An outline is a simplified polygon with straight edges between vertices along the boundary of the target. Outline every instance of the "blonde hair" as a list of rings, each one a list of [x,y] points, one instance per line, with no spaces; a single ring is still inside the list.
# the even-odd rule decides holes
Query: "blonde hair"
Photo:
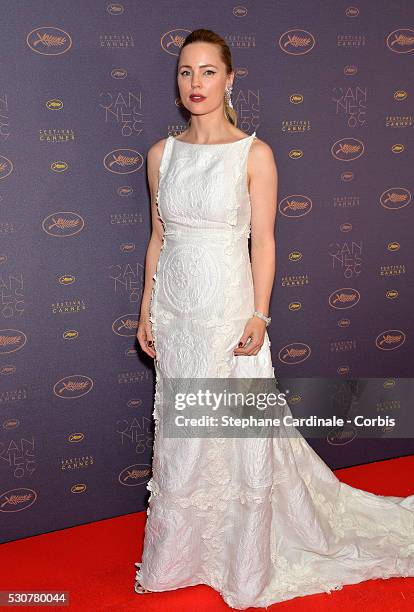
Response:
[[[228,74],[233,71],[232,64],[232,59],[230,49],[224,39],[211,30],[205,29],[198,29],[191,32],[185,39],[180,51],[186,46],[195,42],[205,42],[214,44],[219,46],[220,56],[226,67],[226,73]],[[237,126],[237,113],[234,108],[231,108],[224,97],[224,113],[227,120],[235,126]],[[189,125],[191,122],[191,115],[188,123]]]

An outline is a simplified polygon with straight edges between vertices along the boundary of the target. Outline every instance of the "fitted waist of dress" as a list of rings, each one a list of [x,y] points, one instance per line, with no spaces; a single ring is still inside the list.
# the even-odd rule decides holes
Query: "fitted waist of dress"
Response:
[[[170,236],[199,238],[201,239],[206,238],[206,239],[216,237],[222,239],[224,238],[239,239],[245,238],[246,240],[250,235],[250,225],[245,225],[238,227],[236,227],[229,225],[217,226],[217,227],[205,225],[201,226],[194,225],[186,225],[169,221],[165,225],[164,232],[164,236],[168,237]]]

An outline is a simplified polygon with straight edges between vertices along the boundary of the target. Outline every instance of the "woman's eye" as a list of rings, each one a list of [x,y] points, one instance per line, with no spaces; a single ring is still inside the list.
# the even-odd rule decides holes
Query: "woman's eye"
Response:
[[[179,74],[183,76],[184,76],[190,72],[186,70],[183,71]],[[204,74],[208,73],[215,74],[215,71],[210,70],[206,70]]]

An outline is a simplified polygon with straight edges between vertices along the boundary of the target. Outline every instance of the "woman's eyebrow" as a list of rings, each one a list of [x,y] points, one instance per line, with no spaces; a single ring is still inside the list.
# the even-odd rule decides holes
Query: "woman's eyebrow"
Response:
[[[207,64],[205,65],[201,65],[198,67],[202,68],[206,67],[211,66],[215,68],[217,68],[218,67],[212,64]],[[179,66],[179,70],[180,69],[184,67],[188,67],[191,68],[193,67],[189,65],[185,65],[183,64]]]

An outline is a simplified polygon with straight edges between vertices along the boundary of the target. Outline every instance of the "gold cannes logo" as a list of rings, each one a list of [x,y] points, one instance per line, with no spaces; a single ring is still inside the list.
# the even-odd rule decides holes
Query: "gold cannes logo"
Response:
[[[408,92],[404,90],[396,90],[394,94],[394,100],[398,101],[402,101],[406,100],[408,96]]]
[[[307,196],[300,194],[296,194],[284,197],[279,204],[279,211],[285,216],[291,218],[296,218],[304,216],[310,212],[312,208],[312,201]]]
[[[357,139],[351,137],[347,137],[339,140],[334,143],[331,148],[331,152],[333,157],[338,160],[343,161],[352,161],[362,156],[364,152],[364,146],[363,142]]]
[[[57,160],[59,161],[52,162],[50,166],[50,167],[53,172],[60,173],[67,171],[69,168],[69,166],[67,162],[61,160]]]
[[[311,353],[310,346],[304,343],[299,342],[295,342],[284,346],[278,353],[278,357],[281,362],[288,365],[295,365],[304,361],[310,357]]]
[[[85,225],[84,220],[79,214],[71,211],[62,211],[58,212],[52,213],[45,218],[42,223],[42,229],[48,234],[55,237],[65,237],[72,236],[82,231]]]
[[[148,480],[151,472],[151,468],[149,464],[133,464],[123,469],[120,473],[118,478],[120,483],[125,486],[137,486],[146,483]]]
[[[192,30],[182,29],[174,29],[164,33],[160,40],[160,44],[162,49],[166,52],[170,54],[178,56],[185,39]]]
[[[360,293],[356,289],[350,288],[342,288],[332,292],[329,297],[328,302],[331,307],[335,309],[345,309],[353,307],[360,301]]]
[[[343,70],[343,74],[346,76],[353,76],[357,74],[358,70],[357,66],[353,65],[346,65]]]
[[[401,347],[404,343],[406,339],[406,336],[404,332],[400,330],[385,330],[378,335],[375,341],[377,348],[388,351],[397,349]]]
[[[119,317],[114,321],[112,325],[112,329],[114,333],[120,336],[124,336],[128,337],[135,336],[138,325],[138,314],[126,314]]]
[[[310,52],[315,47],[315,38],[311,33],[305,30],[297,29],[293,29],[282,34],[279,39],[279,46],[285,53],[293,55],[303,55]]]
[[[110,3],[107,7],[107,12],[111,15],[116,16],[121,14],[124,13],[124,8],[122,4],[118,3]]]
[[[133,149],[116,149],[108,153],[103,160],[104,167],[111,172],[118,174],[129,174],[140,170],[144,161],[143,156],[137,151]]]
[[[346,427],[343,427],[338,430],[334,430],[328,433],[327,438],[328,443],[334,446],[342,446],[351,442],[356,438],[357,434],[356,430],[352,426],[347,425]]]
[[[10,175],[13,170],[13,164],[10,159],[7,158],[1,155],[0,156],[0,179],[3,179]]]
[[[80,432],[75,432],[77,433],[73,433],[68,436],[68,442],[73,443],[77,443],[83,441],[85,437],[84,433]]]
[[[0,329],[0,355],[6,354],[18,351],[25,345],[27,341],[27,337],[23,331],[14,329]]]
[[[60,99],[52,99],[47,101],[46,101],[45,105],[47,109],[52,110],[62,110],[64,106],[63,101]]]
[[[59,55],[68,52],[72,45],[72,39],[69,33],[59,28],[45,26],[47,27],[39,27],[28,33],[26,40],[27,44],[32,51],[44,55]]]
[[[16,488],[0,494],[0,512],[16,512],[24,510],[28,508],[33,504],[34,504],[37,498],[37,493],[31,489],[22,487],[20,488]]]
[[[387,47],[392,51],[398,53],[409,53],[414,51],[414,30],[410,28],[401,28],[391,32],[387,37],[386,42]]]
[[[2,428],[7,431],[16,429],[20,426],[21,422],[16,418],[10,418],[5,420],[2,425]]]
[[[67,330],[62,333],[62,336],[64,340],[73,340],[78,338],[79,336],[79,332],[76,330]]]
[[[345,11],[345,15],[348,17],[353,18],[358,16],[360,11],[359,10],[357,7],[348,7]]]
[[[290,103],[295,104],[299,104],[303,103],[304,99],[304,97],[303,95],[298,93],[293,93],[295,94],[291,94],[289,98]]]
[[[411,200],[411,193],[407,189],[400,187],[396,187],[394,188],[390,188],[382,193],[380,197],[380,202],[383,207],[390,210],[397,210],[405,207],[410,204]]]
[[[83,375],[71,375],[63,378],[56,382],[53,388],[53,392],[57,397],[65,399],[75,399],[87,394],[93,389],[93,381],[90,377]]]

